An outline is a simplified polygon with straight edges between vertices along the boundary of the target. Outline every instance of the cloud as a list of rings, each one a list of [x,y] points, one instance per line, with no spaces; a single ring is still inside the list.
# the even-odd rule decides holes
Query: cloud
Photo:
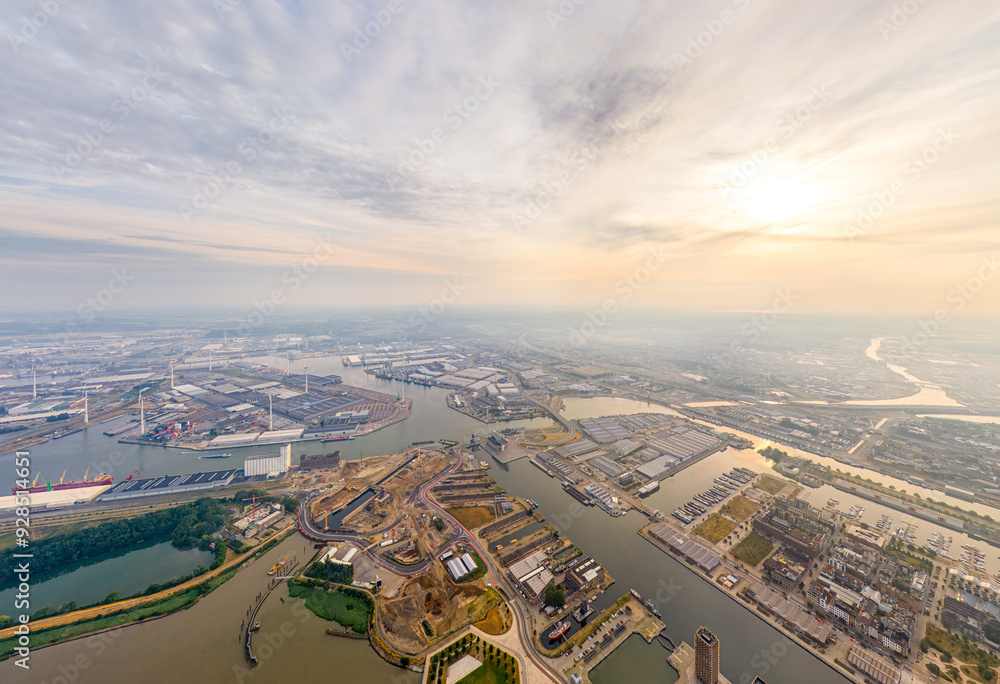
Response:
[[[995,243],[1000,55],[1000,9],[988,2],[929,3],[886,37],[878,24],[892,14],[892,3],[772,0],[560,3],[516,0],[486,7],[456,0],[400,1],[393,15],[385,2],[243,2],[221,13],[210,3],[169,0],[147,7],[97,0],[65,4],[30,40],[16,40],[37,5],[20,1],[0,7],[0,33],[7,37],[5,67],[0,73],[0,199],[10,240],[0,244],[11,279],[50,281],[22,304],[42,307],[53,293],[75,287],[62,268],[102,273],[110,261],[123,259],[136,266],[171,262],[173,269],[150,270],[179,302],[203,303],[190,273],[211,262],[242,284],[292,263],[322,236],[333,236],[341,250],[326,268],[353,274],[357,283],[392,282],[379,296],[408,298],[419,279],[460,273],[484,278],[469,303],[516,304],[531,292],[523,284],[546,269],[559,283],[613,279],[630,270],[635,255],[665,243],[683,269],[690,308],[741,308],[746,288],[721,286],[716,264],[750,264],[764,289],[780,274],[804,271],[828,277],[846,260],[907,259],[913,273],[931,273],[945,287],[961,267],[934,268],[941,253],[976,253]],[[838,240],[859,206],[902,174],[905,162],[928,145],[941,126],[954,126],[957,142],[862,239]],[[777,143],[731,200],[718,189],[771,138]],[[781,189],[799,188],[811,198],[795,216],[777,219],[782,209]],[[893,289],[897,306],[923,306],[876,272],[859,275],[869,287]],[[589,306],[603,286],[595,282],[557,300]],[[818,87],[830,96],[802,122],[794,118]],[[546,203],[526,229],[517,232],[511,218],[535,204]],[[248,301],[255,292],[227,286],[218,289],[233,305]],[[671,276],[665,273],[643,291],[662,298]],[[317,284],[303,299],[320,305],[328,294]]]

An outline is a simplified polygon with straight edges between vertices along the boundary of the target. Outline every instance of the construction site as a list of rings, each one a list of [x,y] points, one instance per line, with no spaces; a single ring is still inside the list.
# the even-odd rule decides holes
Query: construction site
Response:
[[[295,474],[297,487],[315,492],[308,505],[311,525],[323,534],[351,541],[366,552],[351,555],[347,562],[355,566],[355,583],[380,587],[376,604],[381,637],[397,652],[415,654],[467,624],[482,621],[509,624],[510,614],[500,609],[501,597],[486,587],[484,579],[488,569],[462,529],[436,505],[487,521],[510,510],[510,504],[477,459],[465,458],[457,447],[443,451],[415,449],[396,455],[333,464],[331,459],[315,460],[308,471]],[[465,468],[446,473],[456,466],[456,456]],[[456,559],[465,559],[466,565],[455,565]]]

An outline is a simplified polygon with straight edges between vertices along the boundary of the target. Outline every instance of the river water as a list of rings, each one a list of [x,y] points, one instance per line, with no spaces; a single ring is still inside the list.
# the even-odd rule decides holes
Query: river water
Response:
[[[263,634],[290,633],[249,676],[241,675],[242,652],[238,641],[239,623],[253,597],[267,585],[266,569],[284,553],[307,554],[305,542],[297,534],[187,611],[124,630],[98,654],[96,642],[82,640],[34,651],[31,675],[27,679],[8,661],[0,665],[0,680],[50,682],[81,653],[91,663],[76,673],[75,682],[140,681],[151,684],[181,681],[212,682],[334,680],[397,683],[418,681],[378,659],[366,642],[326,636],[326,623],[312,615],[293,612],[298,602],[286,599],[283,587],[271,597],[260,614]],[[753,680],[754,675],[772,683],[808,681],[817,684],[848,681],[803,649],[787,643],[778,631],[635,533],[647,520],[634,512],[616,519],[596,508],[579,509],[556,481],[522,460],[506,466],[493,465],[492,474],[513,493],[535,499],[542,513],[589,555],[596,557],[618,581],[596,604],[601,609],[632,587],[659,603],[668,634],[676,641],[689,641],[701,624],[714,630],[722,642],[722,670],[733,683]],[[198,462],[196,452],[120,445],[94,429],[32,448],[33,465],[51,473],[107,460],[115,449],[120,454],[113,468],[124,475],[137,468],[150,475],[204,470],[219,462]],[[442,438],[463,439],[473,432],[482,434],[491,428],[446,407],[442,389],[407,386],[407,396],[414,400],[413,415],[406,421],[353,441],[337,444],[347,458],[400,452],[416,441]],[[771,464],[755,452],[730,449],[712,456],[665,481],[648,504],[669,511],[736,464],[764,472]],[[603,664],[595,676],[598,682],[629,681],[674,681],[663,647],[631,640]],[[576,418],[634,412],[674,413],[666,407],[620,398],[566,399],[565,415]],[[340,373],[346,382],[395,394],[401,385],[368,377],[358,368],[343,368],[337,359],[310,358],[292,364],[309,365],[310,373]],[[909,484],[782,446],[788,452],[916,492],[921,490]],[[821,507],[830,495],[841,500],[841,509],[849,505],[850,495],[817,490],[812,503]],[[234,467],[246,455],[274,451],[273,446],[237,450],[225,466]],[[323,445],[295,445],[294,455],[327,451]],[[513,423],[518,426],[543,426],[552,424],[547,418]],[[878,507],[872,502],[861,501],[872,516]],[[769,443],[749,434],[756,448]],[[948,499],[941,493],[924,489],[937,500]],[[0,468],[6,467],[10,459],[0,457]],[[958,501],[966,509],[977,505]]]
[[[153,583],[160,583],[189,573],[199,565],[210,566],[215,554],[197,549],[178,550],[168,541],[146,543],[130,550],[111,552],[63,568],[32,576],[31,599],[31,613],[47,606],[54,609],[72,600],[81,606],[99,601],[115,590],[122,598],[144,589]],[[13,606],[16,586],[0,590],[0,612],[4,612]]]

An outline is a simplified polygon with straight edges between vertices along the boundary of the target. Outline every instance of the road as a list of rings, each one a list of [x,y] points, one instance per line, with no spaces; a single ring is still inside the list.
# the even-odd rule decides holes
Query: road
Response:
[[[33,631],[66,625],[103,616],[110,613],[137,607],[169,597],[175,594],[184,592],[248,560],[248,554],[243,555],[235,555],[217,568],[188,581],[156,593],[136,598],[123,600],[56,616],[31,621],[30,626]],[[12,627],[0,631],[0,639],[14,636],[17,627]]]
[[[307,513],[308,506],[304,503],[299,509],[299,530],[305,537],[318,541],[349,543],[356,545],[375,563],[392,572],[406,576],[412,576],[424,572],[439,554],[462,542],[475,550],[487,566],[490,586],[500,586],[510,598],[511,609],[523,654],[550,680],[559,684],[563,682],[535,650],[529,624],[521,611],[526,610],[516,599],[517,595],[507,583],[489,555],[477,544],[472,533],[427,495],[430,489],[443,479],[453,474],[461,467],[462,457],[460,456],[441,470],[416,487],[422,502],[430,508],[435,510],[459,532],[447,545],[417,565],[404,567],[398,566],[375,554],[367,538],[359,535],[332,534],[315,528]],[[422,657],[438,646],[434,645],[413,657]],[[381,626],[376,618],[376,627],[380,637],[385,641]]]

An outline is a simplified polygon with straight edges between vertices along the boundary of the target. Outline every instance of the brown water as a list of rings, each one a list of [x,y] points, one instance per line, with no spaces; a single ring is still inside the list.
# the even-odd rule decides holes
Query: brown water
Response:
[[[7,683],[96,684],[125,683],[159,684],[242,683],[355,681],[391,684],[417,684],[417,676],[386,664],[364,641],[328,636],[324,631],[331,625],[306,609],[302,601],[288,597],[286,585],[274,590],[257,616],[262,628],[254,637],[254,650],[261,663],[250,671],[243,657],[240,623],[257,594],[266,590],[268,580],[267,569],[282,555],[296,555],[300,561],[312,556],[312,550],[301,536],[294,534],[191,608],[164,618],[103,634],[32,651],[29,673],[14,665],[13,659],[0,663],[0,681]]]

